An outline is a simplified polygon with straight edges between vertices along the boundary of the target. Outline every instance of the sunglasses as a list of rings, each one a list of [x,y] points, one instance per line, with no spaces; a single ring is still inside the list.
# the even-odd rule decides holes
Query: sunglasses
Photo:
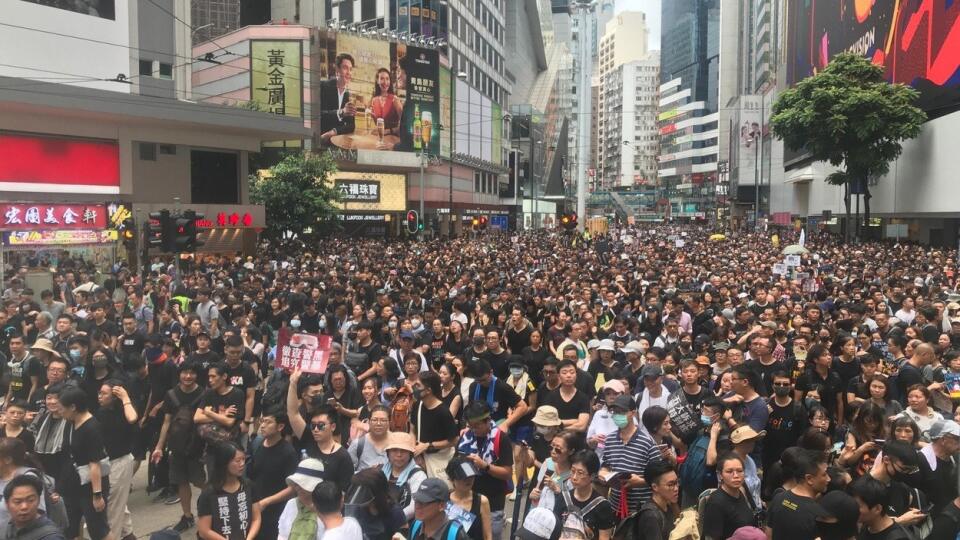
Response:
[[[327,424],[324,422],[321,422],[317,423],[312,423],[310,424],[311,430],[322,431],[326,430]]]

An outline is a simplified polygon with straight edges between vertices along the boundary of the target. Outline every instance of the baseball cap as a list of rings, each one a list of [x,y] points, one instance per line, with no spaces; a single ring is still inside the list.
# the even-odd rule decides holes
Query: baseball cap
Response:
[[[629,342],[621,349],[624,354],[635,353],[639,354],[643,352],[643,348],[642,344],[638,341],[634,340]]]
[[[411,339],[411,340],[415,339],[415,337],[414,333],[410,330],[402,330],[399,335],[400,339]]]
[[[701,355],[696,357],[695,361],[696,365],[709,367],[711,364],[709,357]]]
[[[631,395],[626,394],[618,396],[610,406],[609,409],[617,409],[622,410],[627,412],[632,411],[635,407],[635,403]]]
[[[588,341],[587,345],[587,349],[596,349],[600,346],[601,342],[600,340],[596,339],[592,339]]]
[[[417,490],[412,496],[413,500],[423,504],[437,502],[447,502],[449,499],[449,489],[446,483],[442,479],[436,478],[426,478],[420,485]]]
[[[471,462],[464,460],[451,470],[452,474],[450,479],[455,480],[463,480],[475,477],[479,474],[477,470]]]
[[[727,351],[730,347],[731,346],[727,343],[723,342],[720,342],[713,345],[713,349],[715,352],[718,351]]]
[[[730,441],[735,444],[765,436],[766,432],[762,430],[758,433],[751,427],[747,425],[743,425],[733,430],[730,435]]]
[[[663,376],[663,371],[661,367],[656,365],[648,364],[643,366],[641,370],[641,378],[650,377],[656,378]]]
[[[533,509],[529,512],[524,520],[522,526],[516,531],[516,536],[522,540],[551,540],[559,537],[561,524],[557,516],[550,510],[542,507]]]
[[[777,329],[777,325],[775,322],[771,321],[764,321],[760,323],[760,326],[764,328],[775,330]]]
[[[548,405],[540,405],[537,409],[532,421],[536,425],[547,427],[562,426],[558,411],[555,407]]]
[[[599,342],[598,350],[615,351],[615,345],[612,339],[604,339]]]
[[[935,440],[941,438],[946,435],[949,435],[960,438],[960,424],[952,420],[944,419],[943,420],[939,420],[933,423],[929,431],[929,436],[931,440]]]
[[[301,461],[298,465],[294,473],[290,475],[286,478],[286,483],[291,486],[295,485],[307,491],[312,492],[316,486],[320,484],[323,480],[324,468],[323,462],[314,458],[308,458]]]
[[[609,389],[621,394],[625,392],[625,388],[623,384],[620,380],[613,379],[607,382],[603,385],[602,390],[607,390]]]

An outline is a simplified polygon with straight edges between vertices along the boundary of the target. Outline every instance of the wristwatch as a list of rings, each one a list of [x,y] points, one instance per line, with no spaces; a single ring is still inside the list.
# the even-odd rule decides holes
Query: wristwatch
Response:
[[[95,491],[97,492],[93,492],[93,496],[102,498],[102,491]]]

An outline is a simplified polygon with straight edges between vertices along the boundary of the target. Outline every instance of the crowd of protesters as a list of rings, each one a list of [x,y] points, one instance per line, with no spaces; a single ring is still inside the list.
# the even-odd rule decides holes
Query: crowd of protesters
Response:
[[[576,241],[556,231],[415,242],[331,239],[298,251],[265,251],[261,257],[201,258],[177,275],[170,263],[156,259],[144,277],[121,266],[106,277],[67,257],[60,260],[49,290],[30,291],[25,267],[3,285],[0,324],[4,396],[0,444],[1,538],[135,538],[127,497],[137,487],[155,494],[155,504],[180,505],[182,518],[168,530],[209,539],[393,539],[472,540],[581,538],[610,539],[956,539],[960,530],[957,455],[960,445],[960,314],[956,251],[876,242],[845,246],[827,233],[809,234],[788,260],[781,248],[798,240],[792,231],[721,236],[683,225],[624,228]],[[274,367],[280,335],[329,335],[332,347],[322,374]],[[133,485],[138,467],[147,467],[148,486]]]

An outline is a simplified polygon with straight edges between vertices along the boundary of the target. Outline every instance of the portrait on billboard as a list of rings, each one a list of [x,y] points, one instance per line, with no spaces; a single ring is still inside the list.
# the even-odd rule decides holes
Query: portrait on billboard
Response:
[[[440,136],[434,122],[440,118],[439,59],[436,51],[370,39],[362,36],[344,34],[328,35],[322,40],[329,78],[321,84],[320,93],[321,112],[320,116],[321,144],[349,150],[365,150],[423,152],[436,155],[440,153]]]
[[[64,10],[111,20],[115,20],[115,0],[20,0],[27,2],[53,8]]]

